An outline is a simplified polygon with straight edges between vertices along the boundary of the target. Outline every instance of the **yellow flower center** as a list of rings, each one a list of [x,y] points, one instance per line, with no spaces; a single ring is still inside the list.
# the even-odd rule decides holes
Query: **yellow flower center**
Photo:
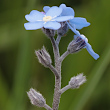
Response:
[[[53,20],[52,19],[52,17],[50,16],[47,16],[43,17],[43,19],[44,23],[45,22]]]

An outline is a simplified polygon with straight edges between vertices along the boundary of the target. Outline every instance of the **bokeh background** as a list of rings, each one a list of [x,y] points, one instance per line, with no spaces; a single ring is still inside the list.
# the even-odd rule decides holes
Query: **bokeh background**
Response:
[[[26,31],[23,26],[26,21],[24,17],[25,15],[30,13],[30,11],[34,9],[42,11],[43,6],[54,6],[54,5],[58,6],[62,3],[64,3],[68,6],[72,7],[75,11],[75,17],[83,17],[87,19],[87,21],[91,23],[90,27],[83,28],[80,32],[84,34],[88,39],[94,50],[94,51],[100,55],[100,57],[97,61],[93,59],[85,49],[76,54],[70,55],[65,59],[62,65],[62,87],[66,86],[71,77],[79,73],[83,72],[87,77],[87,82],[78,89],[74,90],[68,90],[62,95],[59,110],[110,110],[110,5],[110,0],[0,0],[0,110],[44,110],[44,108],[39,108],[32,105],[29,100],[26,93],[31,87],[41,92],[44,97],[46,98],[47,104],[52,105],[53,96],[54,88],[54,76],[50,70],[46,68],[39,64],[34,52],[35,50],[40,49],[44,45],[48,50],[53,60],[53,52],[50,40],[45,36],[41,30],[33,31]],[[73,34],[70,29],[67,36],[63,37],[60,43],[60,52],[61,54],[66,51],[67,46],[73,38]]]

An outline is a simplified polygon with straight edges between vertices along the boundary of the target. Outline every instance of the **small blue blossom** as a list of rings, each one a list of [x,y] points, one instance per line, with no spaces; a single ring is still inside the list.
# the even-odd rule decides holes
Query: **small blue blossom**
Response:
[[[47,13],[40,12],[36,10],[33,10],[29,13],[31,14],[25,15],[26,20],[30,22],[24,24],[25,29],[28,30],[34,30],[39,29],[43,27],[47,29],[49,29],[58,30],[61,26],[62,25],[58,22],[63,22],[68,20],[73,19],[73,16],[60,16],[60,15],[62,12],[62,8],[55,6],[54,6],[50,8],[45,12]]]
[[[99,58],[99,55],[93,51],[92,46],[88,43],[88,39],[83,35],[80,35],[82,39],[84,39],[86,43],[86,47],[85,47],[91,56],[96,60]]]
[[[92,46],[88,43],[88,39],[83,35],[80,35],[81,38],[85,41],[86,45],[84,48],[86,48],[90,55],[96,60],[99,58],[99,55],[93,51]],[[74,35],[74,38],[78,37],[78,35]]]
[[[92,47],[91,46],[88,42],[88,40],[85,36],[80,34],[79,31],[76,30],[74,25],[73,27],[68,23],[69,28],[77,35],[74,35],[74,39],[76,39],[78,37],[82,38],[85,42],[86,44],[87,45],[83,48],[86,48],[90,55],[96,60],[99,58],[99,55],[93,51]]]
[[[59,7],[63,9],[62,14],[61,12],[61,16],[73,16],[74,18],[73,19],[69,20],[69,22],[71,25],[75,25],[75,28],[78,29],[83,29],[81,28],[86,27],[90,25],[89,21],[88,23],[87,20],[85,18],[79,17],[74,17],[75,15],[75,14],[74,10],[70,7],[66,7],[66,5],[65,4],[61,4]]]

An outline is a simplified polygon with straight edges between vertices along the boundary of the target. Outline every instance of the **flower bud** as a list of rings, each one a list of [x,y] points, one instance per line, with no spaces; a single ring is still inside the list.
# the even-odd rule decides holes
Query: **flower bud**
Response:
[[[61,25],[60,29],[57,30],[57,34],[61,36],[62,36],[67,33],[68,29],[69,29],[67,23],[66,22],[62,22],[60,23]]]
[[[80,37],[77,37],[77,38],[70,42],[67,48],[68,52],[70,53],[74,53],[79,51],[86,46],[86,44],[84,40]]]
[[[41,50],[35,51],[35,53],[38,58],[39,62],[46,67],[48,67],[52,62],[51,58],[49,54],[46,50],[44,46],[43,47]]]
[[[42,95],[38,92],[36,92],[32,87],[29,92],[27,92],[29,98],[32,104],[39,107],[45,107],[43,106],[47,103],[46,102]]]
[[[86,82],[86,76],[83,76],[83,72],[82,74],[80,74],[71,78],[70,82],[69,80],[69,85],[70,85],[72,89],[77,88],[81,87],[79,86]]]
[[[49,38],[52,37],[56,36],[55,35],[55,30],[49,29],[47,29],[43,27],[42,30]]]

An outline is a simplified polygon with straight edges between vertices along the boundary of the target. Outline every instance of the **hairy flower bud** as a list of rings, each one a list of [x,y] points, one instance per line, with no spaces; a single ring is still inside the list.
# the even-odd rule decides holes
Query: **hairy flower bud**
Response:
[[[67,33],[68,29],[69,29],[67,23],[66,22],[62,22],[60,23],[61,25],[60,29],[57,30],[57,34],[61,36],[62,36]]]
[[[70,43],[67,48],[67,49],[69,53],[74,53],[79,51],[86,46],[86,44],[84,40],[80,37],[77,37],[77,38],[70,42]]]
[[[55,35],[55,30],[49,29],[47,29],[43,27],[42,30],[49,38],[52,37],[56,36]]]
[[[29,92],[27,92],[29,98],[32,104],[39,107],[45,107],[43,106],[47,103],[46,102],[42,95],[38,92],[36,92],[32,87]]]
[[[82,74],[80,74],[71,78],[70,82],[69,80],[69,85],[70,85],[72,89],[77,88],[81,87],[79,86],[86,82],[86,76],[83,76],[83,72]]]
[[[35,53],[38,58],[39,62],[46,67],[48,67],[52,62],[51,58],[49,54],[46,50],[44,46],[43,47],[41,50],[35,51]]]

